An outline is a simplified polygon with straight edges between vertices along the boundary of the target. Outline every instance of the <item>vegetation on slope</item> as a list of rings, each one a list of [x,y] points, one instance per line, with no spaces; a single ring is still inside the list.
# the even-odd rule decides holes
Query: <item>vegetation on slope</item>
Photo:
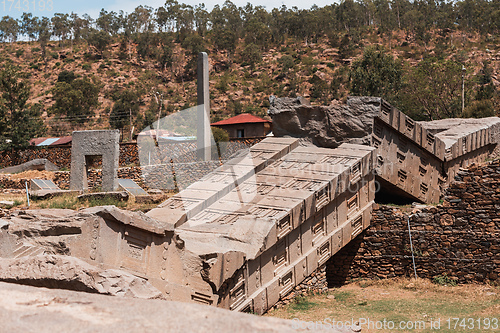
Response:
[[[152,123],[161,116],[196,105],[196,60],[198,52],[207,51],[211,61],[211,105],[213,122],[245,111],[264,117],[269,104],[268,95],[308,97],[314,104],[328,105],[351,94],[381,96],[416,119],[435,119],[460,116],[475,117],[494,115],[500,100],[498,91],[500,50],[498,38],[500,27],[500,6],[497,2],[468,0],[455,2],[413,1],[346,1],[321,8],[313,7],[309,10],[281,7],[269,11],[249,4],[239,8],[229,1],[209,12],[201,5],[194,7],[169,0],[162,7],[155,9],[140,5],[131,14],[102,11],[95,20],[86,15],[56,13],[52,18],[38,18],[25,13],[19,21],[6,16],[0,20],[0,60],[3,75],[17,68],[19,84],[29,88],[29,97],[22,109],[26,117],[35,122],[42,117],[45,126],[33,125],[32,129],[46,129],[46,135],[65,135],[76,129],[103,128],[122,128],[126,134],[133,128],[136,133]],[[13,124],[11,101],[3,94],[0,100],[0,141],[10,140]],[[462,111],[462,83],[465,105]],[[33,130],[32,137],[40,133]]]

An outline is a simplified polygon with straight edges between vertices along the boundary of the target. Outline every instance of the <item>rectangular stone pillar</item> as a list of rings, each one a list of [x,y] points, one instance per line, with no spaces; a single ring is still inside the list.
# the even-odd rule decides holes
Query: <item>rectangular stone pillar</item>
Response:
[[[119,164],[119,138],[120,134],[119,130],[91,130],[89,131],[77,131],[73,132],[72,137],[71,165],[70,184],[70,189],[81,191],[88,189],[87,178],[87,167],[90,160],[95,156],[102,156],[102,191],[115,191],[118,187],[117,171]]]
[[[211,160],[211,142],[210,113],[209,86],[209,65],[207,53],[201,52],[198,57],[197,76],[197,102],[198,106],[197,115],[197,155],[199,159],[206,161]]]

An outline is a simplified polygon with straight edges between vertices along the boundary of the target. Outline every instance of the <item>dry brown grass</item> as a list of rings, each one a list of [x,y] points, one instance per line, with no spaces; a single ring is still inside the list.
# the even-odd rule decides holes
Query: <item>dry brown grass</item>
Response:
[[[327,318],[338,320],[359,322],[361,318],[368,319],[373,322],[386,320],[398,323],[402,321],[421,322],[425,323],[425,329],[398,330],[382,329],[363,327],[363,332],[392,332],[396,331],[417,332],[481,332],[477,325],[477,321],[486,318],[498,318],[498,331],[500,327],[500,287],[474,284],[454,286],[437,285],[428,280],[422,279],[412,279],[400,278],[383,280],[360,280],[338,288],[330,289],[329,294],[315,295],[300,299],[280,309],[270,311],[266,316],[271,316],[289,319],[297,318],[303,321],[310,322],[322,321]],[[476,321],[475,329],[456,327],[448,327],[447,318],[472,318]],[[441,318],[441,328],[437,330],[430,328],[430,322]]]

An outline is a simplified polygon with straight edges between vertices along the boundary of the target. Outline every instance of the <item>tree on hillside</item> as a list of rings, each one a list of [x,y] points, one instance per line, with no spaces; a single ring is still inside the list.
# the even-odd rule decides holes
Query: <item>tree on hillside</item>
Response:
[[[20,33],[27,36],[28,36],[29,40],[36,40],[38,36],[38,29],[39,21],[38,17],[33,17],[31,13],[23,13],[21,19],[20,24],[21,22]]]
[[[59,38],[60,41],[65,41],[70,33],[71,31],[70,23],[68,14],[56,13],[55,13],[51,20],[53,32],[53,35]]]
[[[19,25],[17,20],[12,18],[8,16],[4,16],[0,21],[0,41],[16,42],[20,29]]]
[[[88,121],[88,117],[91,117],[99,104],[98,99],[100,88],[100,83],[95,79],[90,80],[89,78],[85,77],[84,78],[74,79],[70,83],[62,81],[57,83],[51,90],[52,95],[55,102],[50,111],[56,114],[64,117],[74,123],[84,123]]]
[[[127,125],[132,124],[134,119],[138,116],[139,108],[142,103],[142,93],[137,90],[127,89],[125,90],[117,91],[113,93],[111,97],[115,102],[112,109],[109,117],[109,121],[112,128],[117,129],[121,129]]]
[[[401,88],[402,82],[402,67],[399,61],[395,59],[382,48],[378,47],[370,47],[365,49],[363,57],[353,62],[350,73],[351,89],[350,91],[352,95],[363,96],[374,96],[381,97],[389,101],[394,103]]]
[[[40,43],[41,48],[42,52],[42,56],[45,60],[46,52],[46,46],[52,34],[50,21],[47,17],[43,17],[40,21],[38,27],[38,40]]]
[[[102,57],[104,52],[107,48],[108,46],[111,42],[111,36],[106,32],[101,30],[97,30],[93,29],[95,30],[90,31],[88,36],[87,39],[88,44],[93,47],[100,57]]]
[[[462,87],[462,64],[451,60],[437,60],[433,58],[423,59],[417,66],[407,71],[404,77],[404,88],[401,95],[400,104],[403,110],[415,119],[420,120],[434,120],[438,119],[459,117],[461,115]],[[470,85],[466,79],[466,105],[470,95],[469,91]]]
[[[209,14],[204,4],[202,2],[202,4],[195,6],[194,13],[194,19],[197,33],[201,36],[203,37],[206,35],[209,23]]]
[[[33,105],[27,103],[30,93],[30,88],[29,81],[24,79],[16,68],[8,64],[4,69],[0,71],[0,149],[11,148],[22,148],[28,146],[30,139],[41,136],[46,131],[40,116],[41,105],[37,104]]]
[[[96,20],[96,24],[98,28],[106,32],[111,35],[116,35],[118,32],[121,26],[121,24],[119,16],[114,11],[108,12],[103,9],[101,9],[99,16]]]

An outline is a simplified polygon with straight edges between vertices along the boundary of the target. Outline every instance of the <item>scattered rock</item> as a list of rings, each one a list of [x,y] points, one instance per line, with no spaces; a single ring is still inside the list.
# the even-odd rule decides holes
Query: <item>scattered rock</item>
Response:
[[[162,293],[151,285],[147,280],[138,277],[126,272],[117,270],[102,270],[79,259],[70,256],[48,255],[38,255],[38,256],[9,259],[0,258],[0,280],[3,281],[42,287],[64,289],[105,294],[116,296],[142,298],[150,299],[155,298],[163,298]]]

